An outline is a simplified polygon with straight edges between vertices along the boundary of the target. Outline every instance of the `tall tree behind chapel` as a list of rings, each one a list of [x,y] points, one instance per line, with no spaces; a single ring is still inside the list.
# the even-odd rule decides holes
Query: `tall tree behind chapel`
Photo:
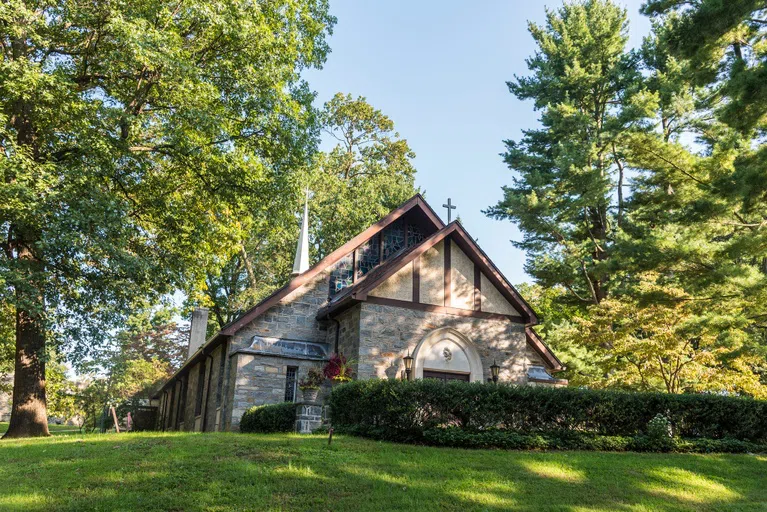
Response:
[[[485,212],[492,217],[513,220],[524,234],[523,240],[514,244],[527,252],[526,271],[543,287],[564,286],[573,299],[585,304],[597,304],[608,296],[614,280],[611,262],[615,237],[624,219],[626,168],[622,134],[638,126],[643,97],[637,94],[639,75],[635,57],[626,50],[628,24],[626,10],[604,0],[569,3],[548,13],[545,27],[530,22],[529,30],[539,49],[527,62],[532,75],[508,82],[509,89],[518,99],[531,99],[540,114],[541,129],[526,129],[520,141],[507,140],[504,161],[516,174],[511,185],[504,187],[504,198]]]
[[[301,211],[307,188],[310,192],[309,206],[311,261],[316,262],[414,195],[415,169],[412,162],[415,156],[407,141],[396,131],[392,120],[361,97],[338,93],[324,105],[319,117],[323,133],[333,146],[329,151],[318,152],[304,171],[291,177],[289,182],[279,182],[285,188],[274,196],[280,198],[262,207],[269,213],[253,220],[243,239],[240,251],[217,272],[209,274],[203,296],[194,292],[191,299],[209,304],[213,313],[208,330],[215,331],[289,279],[298,234],[299,219],[296,214]]]

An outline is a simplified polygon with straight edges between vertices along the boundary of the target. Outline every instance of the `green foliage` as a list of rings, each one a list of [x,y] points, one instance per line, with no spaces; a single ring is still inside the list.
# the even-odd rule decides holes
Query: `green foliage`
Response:
[[[298,385],[301,390],[310,389],[319,389],[325,380],[325,376],[320,368],[312,367],[308,371],[306,376],[299,381]]]
[[[668,437],[657,439],[647,436],[619,436],[597,435],[573,431],[555,432],[546,432],[538,434],[526,434],[509,431],[493,430],[471,432],[455,427],[429,429],[424,432],[424,441],[429,445],[477,449],[488,448],[498,448],[520,450],[578,450],[611,451],[663,452],[698,453],[767,453],[767,444],[752,443],[733,439],[701,439],[683,440]]]
[[[149,399],[160,384],[164,382],[185,359],[188,333],[180,329],[173,319],[174,309],[152,308],[136,312],[127,319],[125,327],[115,333],[113,342],[99,348],[89,360],[74,365],[85,377],[76,394],[76,403],[85,427],[89,429],[100,428],[102,417],[110,406],[115,406],[119,417],[123,418],[129,411],[135,416],[141,406]],[[112,425],[113,419],[107,418],[105,423]]]
[[[605,436],[648,436],[648,425],[659,413],[669,419],[678,437],[694,439],[731,439],[767,444],[767,425],[763,420],[767,411],[767,401],[702,394],[674,395],[658,393],[633,393],[565,388],[550,388],[455,382],[447,384],[431,380],[406,381],[368,380],[351,382],[334,388],[329,401],[334,428],[380,439],[408,442],[424,442],[427,430],[452,426],[472,434],[495,429],[531,435],[568,432]]]
[[[312,192],[309,202],[310,230],[310,259],[316,262],[415,194],[414,180],[415,170],[412,165],[413,152],[395,130],[393,121],[360,97],[356,98],[338,93],[320,111],[318,122],[327,135],[339,143],[329,151],[316,153],[302,171],[286,179],[276,179],[269,183],[269,200],[256,206],[262,213],[254,216],[243,228],[242,240],[233,256],[220,269],[209,273],[203,290],[192,296],[209,305],[212,312],[210,331],[215,331],[286,282],[292,267],[299,226],[296,215],[304,201],[306,187]]]
[[[219,268],[234,252],[256,204],[269,203],[274,175],[283,175],[305,163],[316,145],[317,133],[310,89],[300,76],[301,69],[320,66],[328,51],[326,39],[335,21],[325,0],[232,1],[220,5],[198,0],[181,4],[157,0],[117,2],[11,0],[0,5],[0,242],[0,304],[12,304],[31,326],[18,341],[31,353],[42,354],[46,336],[71,342],[79,360],[104,339],[104,332],[119,325],[140,297],[151,301],[176,289],[200,289],[209,270]],[[44,365],[33,363],[17,374],[30,398],[42,386]]]
[[[635,56],[626,53],[627,21],[625,10],[605,0],[567,3],[557,11],[548,11],[546,25],[529,24],[529,30],[538,47],[537,53],[527,61],[532,74],[508,83],[510,91],[520,99],[532,99],[540,112],[541,129],[525,130],[521,141],[506,141],[505,162],[516,174],[512,185],[503,188],[505,198],[485,212],[491,217],[513,220],[524,234],[523,241],[513,243],[527,252],[526,270],[543,287],[563,286],[581,302],[598,303],[606,297],[611,286],[613,247],[616,233],[623,220],[623,194],[625,161],[624,132],[636,129],[650,99],[639,93],[639,72]]]
[[[323,106],[322,117],[323,130],[338,144],[329,151],[318,154],[313,162],[308,185],[314,195],[310,204],[311,240],[317,251],[312,255],[315,260],[322,258],[414,195],[416,191],[414,185],[415,171],[411,161],[416,157],[406,141],[397,133],[391,119],[368,103],[364,97],[353,98],[351,94],[338,93]]]
[[[65,365],[60,363],[51,364],[49,363],[46,368],[46,388],[49,417],[64,420],[76,419],[81,413],[77,400],[77,389],[76,384],[67,378],[67,369]]]
[[[11,392],[12,386],[10,381],[10,377],[14,369],[15,351],[15,313],[9,304],[0,302],[0,392]]]
[[[665,391],[669,393],[692,392],[723,392],[745,394],[760,398],[767,398],[767,387],[760,382],[760,374],[753,370],[761,363],[760,354],[751,350],[751,339],[729,319],[719,320],[725,313],[736,314],[724,311],[708,312],[695,300],[684,300],[689,297],[684,291],[669,284],[659,285],[657,276],[642,275],[635,289],[639,296],[655,296],[657,301],[644,303],[639,299],[628,297],[607,299],[597,306],[590,307],[585,315],[576,318],[566,329],[560,325],[557,335],[565,338],[574,345],[586,348],[591,359],[589,367],[580,367],[580,372],[572,374],[572,384],[630,389]]]
[[[517,173],[512,186],[504,187],[504,199],[486,213],[517,222],[525,237],[518,245],[528,251],[527,269],[544,292],[537,293],[546,325],[538,329],[569,369],[564,376],[576,385],[646,390],[730,392],[767,397],[767,271],[765,223],[767,216],[767,149],[763,143],[766,124],[767,29],[763,2],[706,0],[691,3],[674,0],[649,0],[642,10],[653,17],[652,33],[635,52],[625,50],[625,12],[609,1],[570,2],[557,11],[549,12],[546,26],[529,26],[539,51],[527,61],[532,76],[516,79],[509,87],[517,97],[533,99],[541,115],[541,129],[527,130],[520,142],[509,142],[505,161]]]
[[[291,432],[295,430],[296,412],[296,404],[291,402],[284,402],[286,403],[257,406],[248,409],[243,415],[240,421],[240,432],[247,433]]]

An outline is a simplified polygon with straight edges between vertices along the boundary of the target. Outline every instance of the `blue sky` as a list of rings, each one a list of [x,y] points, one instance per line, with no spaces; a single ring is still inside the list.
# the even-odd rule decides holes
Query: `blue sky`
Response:
[[[370,103],[390,117],[416,154],[417,183],[433,207],[445,218],[445,209],[439,208],[449,196],[456,205],[463,224],[505,275],[515,284],[530,280],[523,270],[524,254],[509,243],[522,237],[512,222],[488,219],[481,211],[501,199],[501,186],[510,182],[512,174],[499,155],[504,149],[503,139],[519,139],[522,129],[537,126],[537,115],[530,101],[521,102],[509,93],[505,82],[528,72],[525,61],[536,49],[527,30],[527,20],[543,23],[546,7],[555,8],[562,2],[539,2],[535,0],[475,1],[445,0],[441,2],[390,0],[383,2],[343,0],[331,0],[331,12],[339,19],[329,43],[332,50],[323,69],[304,74],[318,95],[317,102],[319,106],[338,92],[365,96]],[[631,20],[629,46],[638,46],[649,29],[649,21],[638,13],[642,0],[618,0],[628,11]]]

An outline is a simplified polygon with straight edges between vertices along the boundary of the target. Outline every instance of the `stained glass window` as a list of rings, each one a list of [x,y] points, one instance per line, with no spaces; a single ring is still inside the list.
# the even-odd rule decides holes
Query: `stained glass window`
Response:
[[[407,246],[410,247],[414,246],[420,243],[424,238],[423,234],[420,229],[416,225],[412,224],[407,224]]]
[[[406,239],[405,238],[405,230],[401,222],[395,222],[386,228],[383,232],[383,259],[385,260],[405,248]]]
[[[351,253],[340,260],[336,265],[335,269],[331,271],[329,286],[329,295],[334,295],[343,289],[353,284],[353,259]]]
[[[380,263],[380,245],[378,236],[374,236],[358,249],[358,266],[359,276],[363,276],[375,267]]]

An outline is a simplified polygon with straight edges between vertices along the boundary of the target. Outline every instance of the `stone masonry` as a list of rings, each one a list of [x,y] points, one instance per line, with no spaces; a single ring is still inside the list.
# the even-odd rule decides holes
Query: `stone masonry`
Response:
[[[536,379],[528,379],[528,370],[533,364],[557,372],[563,366],[535,336],[524,329],[536,323],[536,316],[458,223],[445,226],[418,195],[407,203],[408,209],[399,209],[341,248],[310,269],[299,269],[292,281],[200,345],[195,343],[186,362],[158,392],[158,427],[167,430],[238,430],[242,414],[252,406],[279,403],[290,397],[288,376],[295,367],[298,382],[314,367],[322,367],[332,353],[339,352],[351,360],[355,379],[403,379],[405,355],[414,355],[414,378],[458,379],[484,382],[491,378],[490,366],[495,362],[500,366],[500,381],[524,385],[567,385],[542,372]],[[316,403],[306,403],[299,388],[292,397],[297,407],[296,431],[310,432],[326,421],[323,403],[331,389],[329,383],[324,386]],[[381,254],[377,268],[363,275],[359,263],[363,247],[379,247]],[[401,234],[415,231],[424,235],[404,248],[393,245]],[[329,282],[332,273],[335,282],[351,288],[329,301]],[[386,242],[393,251],[384,259]],[[375,235],[378,245],[369,244]]]
[[[361,304],[359,363],[358,378],[399,378],[404,370],[403,358],[408,352],[412,353],[418,344],[429,332],[442,327],[451,327],[462,333],[474,343],[482,361],[484,380],[491,377],[489,368],[495,359],[501,368],[500,380],[522,384],[526,383],[526,372],[530,363],[528,359],[524,326],[505,319],[488,319],[429,312],[367,303]]]

